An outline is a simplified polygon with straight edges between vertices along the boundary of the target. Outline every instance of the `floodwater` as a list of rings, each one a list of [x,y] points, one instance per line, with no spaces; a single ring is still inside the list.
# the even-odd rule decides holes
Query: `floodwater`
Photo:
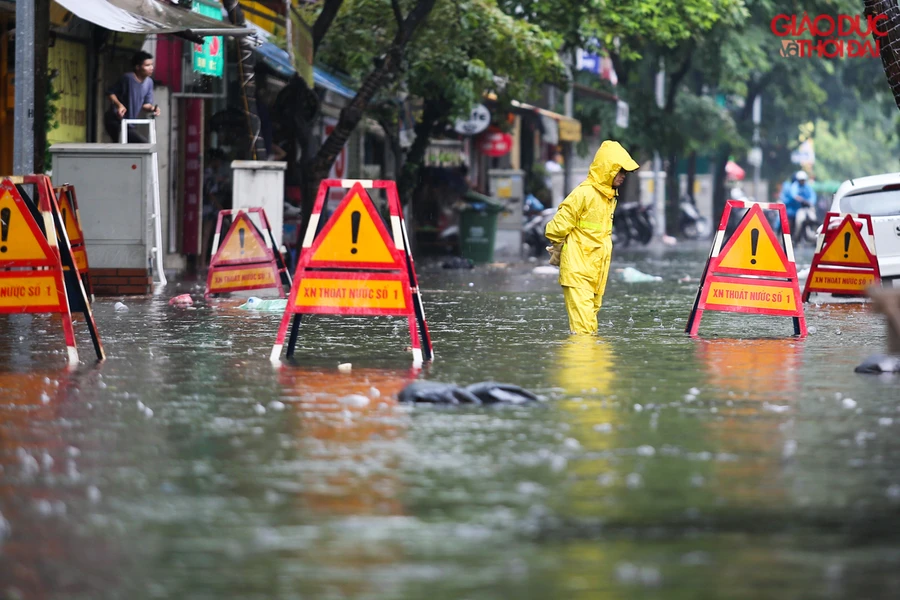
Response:
[[[95,313],[109,359],[92,367],[84,324],[76,325],[83,365],[68,374],[59,323],[48,316],[0,318],[0,598],[317,598],[328,599],[897,598],[900,588],[900,379],[855,375],[854,365],[885,346],[884,324],[862,304],[808,305],[809,338],[794,339],[790,319],[706,313],[698,341],[682,334],[697,282],[706,253],[701,249],[660,254],[619,252],[612,268],[630,266],[665,277],[661,283],[626,284],[612,275],[596,338],[570,338],[556,277],[531,274],[532,266],[468,271],[421,270],[420,280],[438,361],[420,373],[412,372],[404,319],[315,317],[303,326],[295,360],[274,369],[268,359],[281,315],[239,311],[235,299],[195,304],[196,311],[169,307],[168,297],[193,290],[193,283],[173,283],[161,297],[125,300],[131,310],[116,313],[113,298],[96,302]],[[395,394],[414,377],[465,384],[491,379],[518,384],[547,398],[540,406],[508,408],[398,407]]]

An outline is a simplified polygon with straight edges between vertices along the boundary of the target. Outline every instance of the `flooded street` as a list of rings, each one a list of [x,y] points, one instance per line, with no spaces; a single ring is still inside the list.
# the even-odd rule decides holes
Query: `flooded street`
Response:
[[[664,277],[663,282],[630,284],[611,273],[597,337],[570,337],[557,277],[531,273],[535,265],[470,271],[421,270],[419,276],[437,360],[420,373],[412,372],[405,319],[314,317],[303,324],[295,358],[276,369],[268,360],[281,314],[240,311],[238,298],[195,303],[196,311],[170,307],[169,297],[198,290],[172,282],[162,297],[127,299],[128,312],[115,311],[115,298],[98,300],[93,309],[109,360],[68,373],[60,324],[50,316],[0,318],[0,515],[0,598],[480,599],[537,598],[891,598],[900,596],[900,434],[900,379],[853,374],[863,357],[886,348],[884,323],[861,303],[807,305],[808,339],[792,339],[791,319],[706,313],[697,341],[683,334],[707,247],[665,253],[616,251],[613,269],[629,266]],[[463,385],[491,379],[520,385],[547,399],[539,407],[412,407],[397,405],[396,394],[415,377]],[[85,326],[75,326],[83,361],[92,359]],[[811,249],[798,250],[798,265],[809,265]],[[341,374],[336,365],[349,362],[353,372]]]

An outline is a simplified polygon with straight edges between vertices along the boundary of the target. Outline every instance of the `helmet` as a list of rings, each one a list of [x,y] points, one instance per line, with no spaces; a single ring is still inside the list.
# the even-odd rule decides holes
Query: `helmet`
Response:
[[[809,178],[806,172],[802,170],[801,170],[796,173],[794,178],[798,181],[805,181]]]

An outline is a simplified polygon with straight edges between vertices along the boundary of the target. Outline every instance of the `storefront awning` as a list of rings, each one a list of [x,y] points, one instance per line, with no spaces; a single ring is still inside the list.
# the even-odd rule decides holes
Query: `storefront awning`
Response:
[[[511,105],[519,110],[533,112],[542,117],[549,118],[556,122],[558,131],[558,138],[555,131],[551,134],[551,138],[555,138],[557,141],[547,143],[570,142],[577,142],[582,139],[581,122],[576,119],[545,109],[514,100],[512,100]],[[497,96],[493,93],[489,93],[484,96],[490,100],[497,101]]]
[[[288,53],[271,42],[265,42],[256,48],[256,51],[266,65],[278,75],[285,79],[289,79],[297,73],[290,61]],[[342,82],[340,78],[319,67],[314,67],[313,76],[315,85],[331,91],[345,98],[350,99],[355,98],[356,92]]]
[[[581,124],[578,120],[552,111],[513,100],[511,103],[514,107],[535,112],[544,117],[550,118],[558,123],[558,140],[561,142],[577,142],[582,139]]]
[[[254,31],[250,28],[238,28],[185,9],[172,6],[156,0],[54,0],[60,5],[82,19],[109,30],[137,34],[186,33],[195,36],[246,36]]]

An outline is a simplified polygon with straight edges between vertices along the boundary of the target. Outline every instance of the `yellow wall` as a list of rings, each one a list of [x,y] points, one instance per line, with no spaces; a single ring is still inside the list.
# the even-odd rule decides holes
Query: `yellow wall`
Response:
[[[87,93],[88,89],[87,72],[87,48],[82,44],[57,38],[54,46],[49,49],[48,65],[51,72],[55,70],[59,73],[52,81],[53,88],[62,95],[54,104],[57,108],[56,121],[60,125],[48,133],[48,144],[67,142],[87,142]]]

